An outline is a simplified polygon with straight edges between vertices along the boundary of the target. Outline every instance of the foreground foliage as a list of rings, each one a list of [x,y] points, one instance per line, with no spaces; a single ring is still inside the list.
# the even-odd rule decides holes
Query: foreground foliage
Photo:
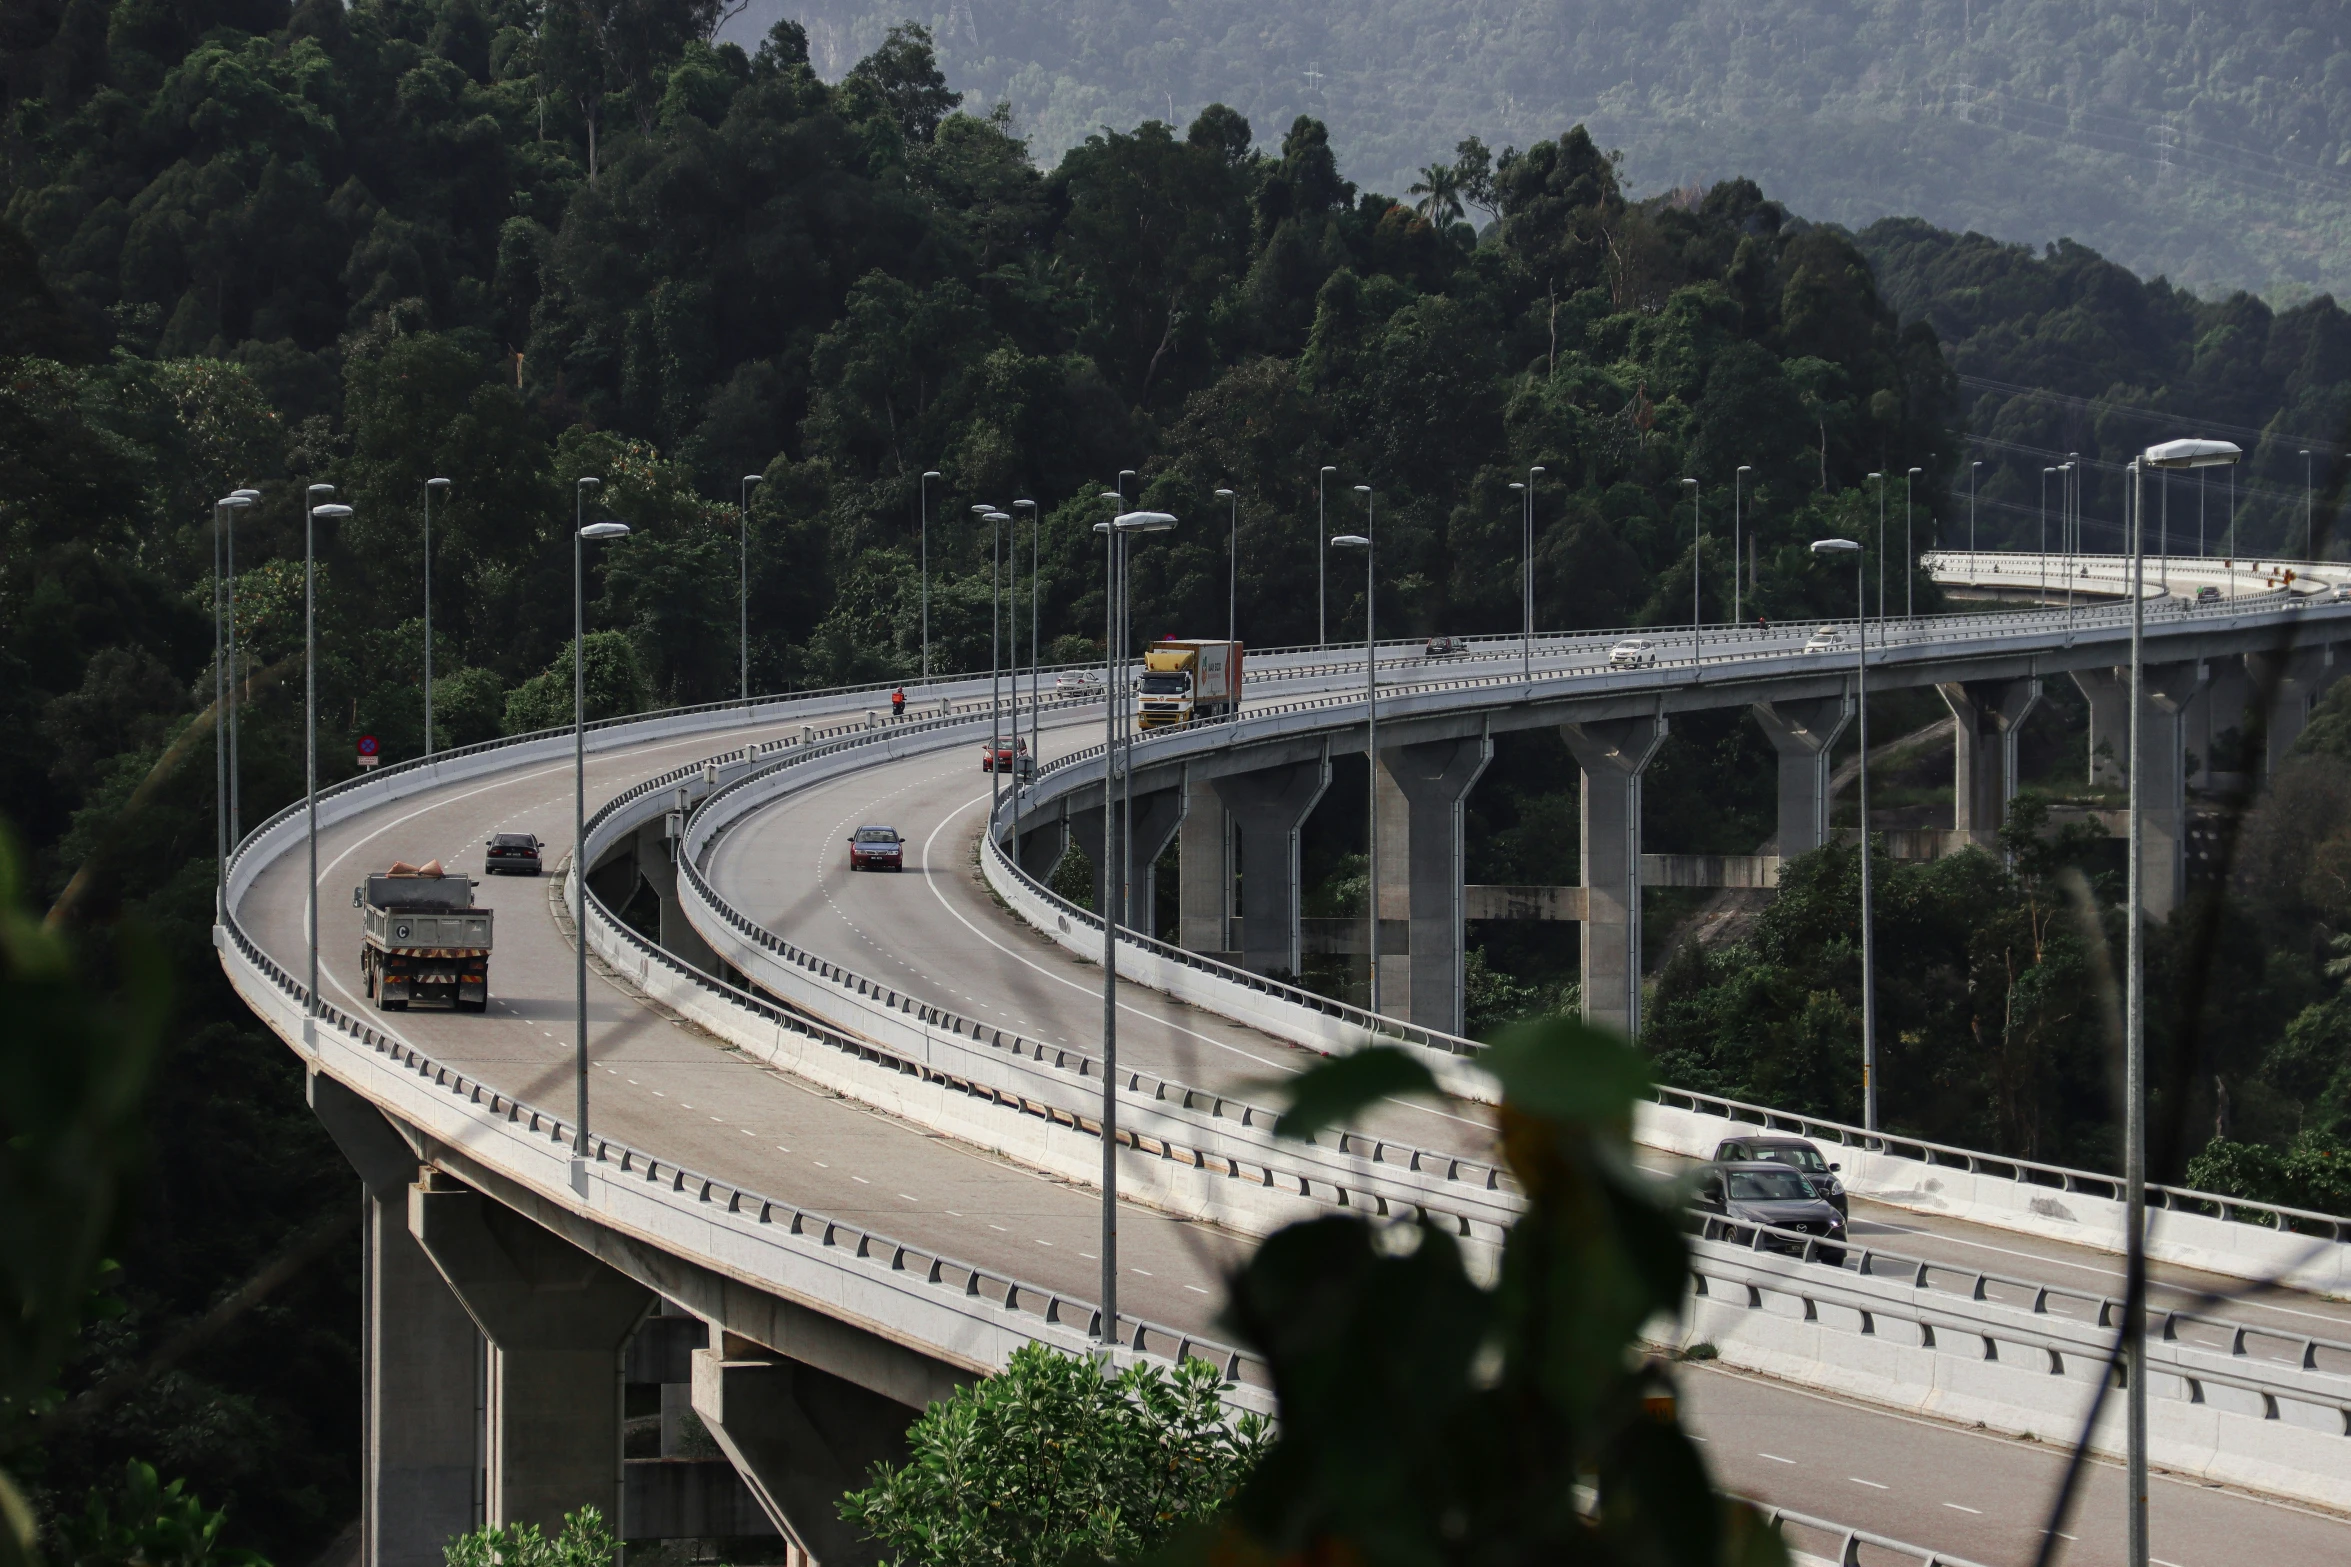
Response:
[[[1073,1560],[1130,1560],[1157,1547],[1181,1526],[1214,1517],[1257,1464],[1268,1437],[1256,1416],[1228,1417],[1215,1367],[1193,1359],[1171,1372],[1139,1363],[1119,1372],[1033,1344],[1017,1351],[1003,1371],[932,1407],[910,1428],[908,1464],[876,1472],[872,1485],[843,1499],[841,1510],[904,1567],[1056,1567]]]
[[[454,1538],[443,1548],[447,1567],[610,1567],[616,1556],[617,1542],[598,1509],[591,1505],[565,1515],[562,1530],[551,1539],[534,1523],[500,1527],[485,1527]]]

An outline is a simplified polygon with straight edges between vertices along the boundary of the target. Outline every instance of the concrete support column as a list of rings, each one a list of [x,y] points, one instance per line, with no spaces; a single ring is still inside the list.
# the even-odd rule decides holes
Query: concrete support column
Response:
[[[859,1567],[880,1560],[880,1548],[839,1516],[838,1503],[844,1492],[864,1486],[875,1463],[904,1463],[906,1430],[918,1412],[853,1383],[727,1334],[722,1345],[694,1352],[692,1407],[778,1529],[796,1547],[825,1567]]]
[[[717,956],[684,915],[677,888],[678,876],[674,858],[676,841],[668,837],[669,818],[657,818],[641,826],[636,835],[636,860],[639,873],[656,893],[659,909],[659,943],[666,952],[704,973],[716,975],[722,970]]]
[[[2322,645],[2280,654],[2245,654],[2244,669],[2252,685],[2251,698],[2257,701],[2265,688],[2274,682],[2275,695],[2267,716],[2263,766],[2272,775],[2280,768],[2307,724],[2310,711],[2325,689],[2341,676],[2344,666],[2335,659],[2333,645]]]
[[[579,1248],[443,1174],[431,1171],[409,1190],[408,1229],[488,1341],[486,1524],[534,1523],[552,1534],[566,1513],[592,1503],[616,1522],[622,1518],[621,1347],[654,1298],[648,1290]]]
[[[1185,801],[1182,789],[1159,789],[1133,796],[1131,824],[1123,839],[1127,858],[1125,906],[1120,921],[1126,928],[1153,935],[1156,862],[1175,835],[1184,815]],[[1066,818],[1070,836],[1095,866],[1096,907],[1101,909],[1107,901],[1105,812],[1100,806],[1070,811]]]
[[[1299,973],[1301,961],[1299,934],[1299,830],[1329,786],[1328,752],[1316,760],[1216,778],[1213,786],[1235,828],[1240,866],[1243,967],[1262,974]]]
[[[1641,952],[1640,948],[1641,776],[1669,731],[1663,713],[1652,717],[1563,724],[1560,729],[1582,772],[1581,857],[1585,888],[1585,916],[1581,926],[1583,1011],[1586,1021],[1637,1036],[1640,1023]]]
[[[363,1180],[361,1372],[362,1376],[361,1567],[441,1567],[446,1541],[476,1526],[481,1338],[474,1324],[406,1228],[407,1192],[419,1168],[416,1152],[373,1105],[337,1080],[312,1072],[308,1081],[308,1101]]]
[[[1945,682],[1936,687],[1955,718],[1954,830],[1989,844],[2005,819],[2007,804],[2017,790],[2016,742],[2022,725],[2041,698],[2042,688],[2038,678],[2007,681]]]
[[[2127,786],[2127,735],[2128,669],[2083,669],[2070,672],[2088,707],[2088,778],[2092,787],[2117,790]]]
[[[1229,952],[1233,872],[1231,833],[1224,804],[1210,780],[1187,775],[1185,809],[1178,836],[1180,900],[1178,943],[1189,950],[1207,953]]]
[[[2200,660],[2145,666],[2140,751],[2133,763],[2141,770],[2139,791],[2142,814],[2142,907],[2151,918],[2168,917],[2184,898],[2187,830],[2184,759],[2186,732],[2185,714],[2202,692],[2207,668]]]
[[[1379,963],[1382,1011],[1391,1016],[1412,1018],[1411,869],[1412,825],[1408,800],[1386,767],[1372,768],[1370,784],[1377,797],[1380,884],[1377,890],[1379,913],[1377,950],[1370,960]]]
[[[1849,692],[1838,697],[1754,704],[1749,710],[1778,754],[1778,852],[1783,860],[1818,848],[1827,841],[1830,817],[1830,781],[1832,748],[1852,718],[1855,706]]]
[[[1382,787],[1382,881],[1389,880],[1391,818],[1398,824],[1403,842],[1394,858],[1403,874],[1404,916],[1409,922],[1409,952],[1400,964],[1382,956],[1383,1004],[1388,1013],[1426,1027],[1459,1034],[1464,1023],[1463,930],[1464,909],[1463,818],[1466,797],[1493,756],[1491,735],[1382,749],[1377,777]],[[1388,918],[1386,887],[1382,889],[1382,921]]]
[[[1019,835],[1016,856],[1021,869],[1039,882],[1048,882],[1066,850],[1070,838],[1066,816],[1057,815],[1031,827]]]

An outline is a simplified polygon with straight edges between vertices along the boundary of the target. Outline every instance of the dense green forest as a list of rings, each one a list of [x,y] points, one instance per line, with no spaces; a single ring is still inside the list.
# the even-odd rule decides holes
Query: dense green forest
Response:
[[[1699,528],[1708,613],[1724,614],[1733,472],[1759,554],[1753,609],[1779,618],[1844,608],[1848,583],[1815,571],[1806,540],[1875,530],[1878,472],[1917,470],[1922,533],[1964,527],[1968,462],[1985,459],[1978,508],[2022,539],[2032,470],[2065,449],[2113,462],[2150,411],[2271,432],[2244,492],[2246,541],[2294,522],[2272,447],[2343,422],[2346,330],[2331,300],[2278,313],[2243,295],[2207,304],[2079,250],[2043,255],[1901,223],[1854,234],[1803,218],[1744,178],[1633,201],[1615,160],[1565,116],[1504,157],[1428,115],[1431,188],[1390,198],[1344,180],[1325,121],[1206,107],[1090,132],[1041,164],[1010,117],[959,103],[920,28],[890,30],[828,81],[791,20],[746,49],[712,41],[717,7],[508,0],[65,0],[16,13],[0,41],[8,173],[0,240],[0,812],[25,838],[34,889],[87,929],[124,918],[155,933],[178,975],[149,1169],[113,1315],[84,1335],[69,1392],[132,1364],[350,1198],[351,1178],[303,1108],[295,1062],[235,1004],[212,961],[212,502],[237,485],[260,491],[235,531],[247,828],[299,788],[302,493],[328,483],[354,515],[318,528],[324,775],[345,776],[362,732],[397,759],[422,749],[423,482],[451,479],[433,514],[436,741],[457,744],[560,719],[576,479],[602,478],[594,508],[637,529],[590,565],[599,713],[734,692],[737,538],[748,536],[751,683],[763,691],[915,674],[921,655],[917,564],[928,505],[935,666],[985,667],[990,607],[980,503],[1038,502],[1046,654],[1086,657],[1102,617],[1091,527],[1119,476],[1185,525],[1139,557],[1137,627],[1150,636],[1223,623],[1223,486],[1239,492],[1241,635],[1259,647],[1312,640],[1318,471],[1332,466],[1330,531],[1356,526],[1354,484],[1375,488],[1383,630],[1483,630],[1515,621],[1519,481],[1537,465],[1537,613],[1545,629],[1683,617]],[[45,1443],[31,1478],[51,1515],[138,1456],[230,1508],[230,1534],[288,1561],[312,1551],[352,1513],[354,1272],[315,1266],[147,1390]],[[1955,863],[1915,896],[1974,900],[1912,929],[1921,1033],[1950,1069],[1888,1103],[1903,1125],[2059,1157],[2102,1156],[2103,1075],[2087,1023],[2047,1033],[2045,1071],[1972,1053],[1970,923],[2029,929],[2046,874]],[[1852,968],[1836,939],[1846,894],[1830,855],[1751,950],[1685,956],[1661,981],[1673,1074],[1843,1111]],[[2329,921],[2351,921],[2318,887],[2260,930],[2288,930],[2235,1073],[2248,1131],[2281,1149],[2333,1087]],[[1649,834],[1660,848],[1752,852],[1770,827],[1762,740],[1732,713],[1683,725],[1650,776]],[[1473,806],[1480,880],[1573,880],[1573,797],[1562,758],[1535,745],[1503,756]],[[1495,934],[1478,962],[1492,1016],[1557,1002],[1558,956]],[[1709,989],[1743,984],[1748,1000],[1823,996],[1789,1065]],[[1321,897],[1344,904],[1350,843],[1309,845]],[[1352,581],[1331,590],[1332,636],[1359,635],[1364,605]],[[2032,983],[2065,983],[2064,951]]]
[[[1270,125],[1306,112],[1329,125],[1345,171],[1395,190],[1460,137],[1526,146],[1574,120],[1626,155],[1626,170],[1642,192],[1701,187],[1744,173],[1804,214],[1857,227],[1898,213],[2035,245],[2067,237],[2212,297],[2243,288],[2289,302],[2350,283],[2343,200],[2351,191],[2351,13],[2339,2],[2112,0],[2063,7],[2030,0],[1774,0],[1744,5],[1698,0],[1629,8],[1556,0],[1496,10],[1464,0],[1309,1],[1275,11],[1218,0],[1136,5],[1094,0],[932,0],[927,10],[950,82],[983,103],[1007,102],[1042,151],[1053,156],[1109,123],[1191,115],[1214,99]],[[908,12],[892,0],[751,0],[735,24],[749,36],[783,13],[806,21],[820,70],[838,75]]]

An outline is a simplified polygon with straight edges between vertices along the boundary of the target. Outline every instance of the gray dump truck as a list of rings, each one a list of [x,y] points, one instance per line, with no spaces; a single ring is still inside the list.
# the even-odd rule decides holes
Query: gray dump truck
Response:
[[[487,1004],[487,967],[493,940],[494,911],[473,905],[473,880],[461,874],[447,874],[436,860],[418,868],[397,862],[388,873],[371,874],[364,885],[354,889],[354,903],[363,913],[361,963],[367,996],[386,1011],[405,1010],[412,1001],[447,1003],[454,1011],[485,1011]]]

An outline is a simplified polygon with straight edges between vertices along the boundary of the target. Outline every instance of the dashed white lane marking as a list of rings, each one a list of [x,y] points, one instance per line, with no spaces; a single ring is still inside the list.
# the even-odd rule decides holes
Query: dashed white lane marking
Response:
[[[1779,1463],[1793,1466],[1797,1464],[1795,1460],[1759,1450],[1758,1456]]]
[[[1874,1489],[1887,1490],[1892,1489],[1888,1484],[1867,1480],[1859,1477],[1848,1477],[1850,1482],[1863,1485]]]
[[[1205,1295],[1212,1293],[1204,1288],[1194,1285],[1187,1284],[1183,1286],[1186,1290]]]
[[[1971,1515],[1982,1516],[1982,1510],[1951,1502],[1945,1501],[1941,1505],[1948,1509],[1960,1511]]]

